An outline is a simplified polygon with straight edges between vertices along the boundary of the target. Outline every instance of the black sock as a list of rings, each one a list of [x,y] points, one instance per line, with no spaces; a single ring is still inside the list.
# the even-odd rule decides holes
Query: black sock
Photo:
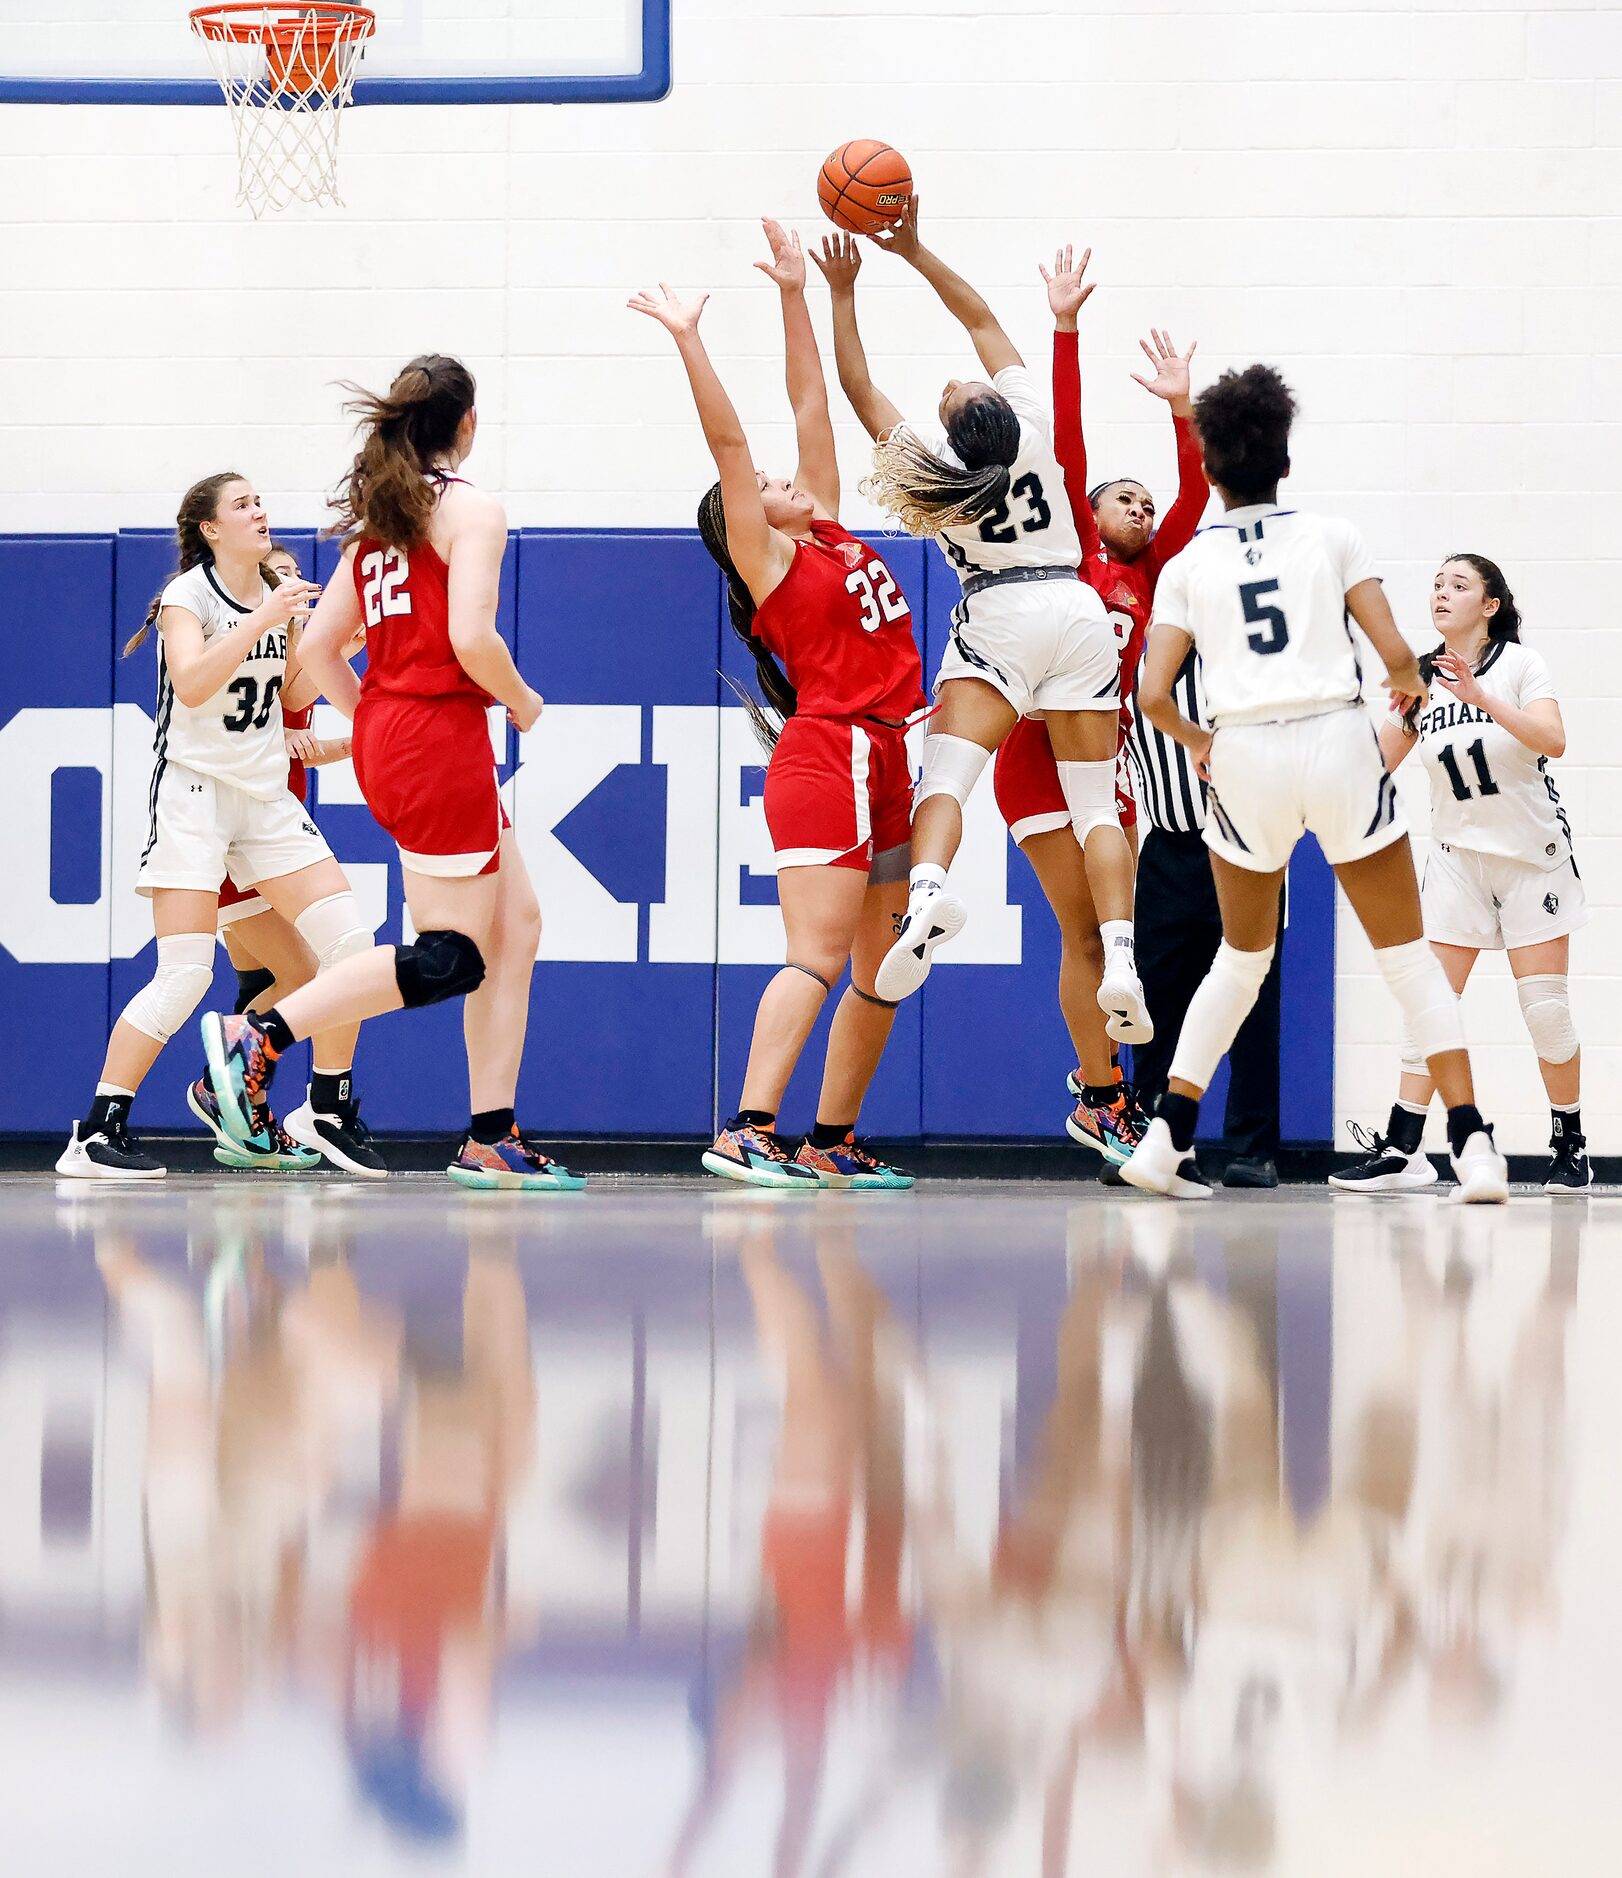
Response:
[[[776,1116],[774,1112],[741,1110],[724,1124],[727,1130],[734,1130],[750,1127],[758,1128],[766,1132],[773,1132]]]
[[[1157,1116],[1165,1120],[1174,1145],[1179,1151],[1186,1152],[1192,1148],[1199,1108],[1197,1099],[1166,1092],[1160,1097],[1156,1109]]]
[[[80,1127],[80,1140],[87,1139],[92,1134],[122,1127],[127,1122],[133,1097],[125,1095],[98,1095],[93,1098],[89,1112]]]
[[[352,1071],[328,1072],[312,1071],[310,1086],[310,1106],[315,1113],[347,1120],[353,1118]]]
[[[1569,1108],[1551,1108],[1552,1134],[1554,1142],[1558,1143],[1564,1140],[1574,1140],[1580,1145],[1586,1140],[1582,1132],[1580,1109],[1577,1105]]]
[[[1113,1083],[1106,1085],[1083,1085],[1083,1100],[1090,1106],[1097,1108],[1107,1108],[1112,1106],[1120,1094],[1121,1085]]]
[[[1477,1107],[1472,1103],[1466,1103],[1449,1109],[1447,1116],[1447,1132],[1450,1150],[1455,1156],[1460,1153],[1470,1136],[1485,1129],[1485,1124]]]
[[[243,1014],[252,1008],[255,1000],[263,995],[274,982],[274,972],[260,968],[252,968],[247,970],[237,969],[238,994],[234,1009],[235,1014]]]
[[[812,1146],[819,1149],[825,1149],[842,1144],[854,1131],[854,1124],[825,1124],[818,1120],[807,1138]]]
[[[1391,1145],[1407,1156],[1411,1156],[1419,1150],[1423,1137],[1426,1116],[1415,1113],[1398,1102],[1393,1105],[1388,1121],[1387,1138]]]
[[[471,1118],[468,1133],[475,1142],[485,1145],[493,1145],[509,1137],[513,1130],[515,1119],[515,1111],[511,1106],[494,1110],[474,1113]]]
[[[275,1009],[264,1013],[252,1013],[252,1020],[264,1036],[272,1052],[278,1057],[292,1048],[295,1040],[289,1026]]]

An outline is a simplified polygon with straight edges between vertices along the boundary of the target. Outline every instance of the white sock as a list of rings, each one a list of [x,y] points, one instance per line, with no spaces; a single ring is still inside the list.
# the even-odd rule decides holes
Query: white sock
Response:
[[[1107,975],[1115,963],[1122,963],[1135,974],[1135,951],[1134,922],[1130,920],[1107,920],[1100,922],[1099,932],[1105,955],[1105,974]]]
[[[919,863],[912,867],[909,874],[909,897],[917,897],[920,893],[944,890],[947,874],[946,867],[933,863]]]
[[[95,1091],[97,1097],[125,1097],[133,1100],[134,1091],[124,1087],[107,1082],[98,1082]]]

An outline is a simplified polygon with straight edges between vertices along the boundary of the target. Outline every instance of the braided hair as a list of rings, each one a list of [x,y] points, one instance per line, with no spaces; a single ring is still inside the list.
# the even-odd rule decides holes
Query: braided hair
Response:
[[[987,387],[960,401],[946,425],[947,439],[963,468],[944,462],[914,431],[898,424],[875,448],[873,469],[861,486],[863,493],[896,518],[910,535],[929,536],[948,528],[977,523],[1008,499],[1011,467],[1019,453],[1019,418],[1003,394]]]
[[[752,630],[757,607],[733,560],[728,543],[721,486],[718,480],[703,496],[697,510],[697,525],[704,545],[724,576],[729,622],[749,650],[756,664],[757,680],[769,711],[739,686],[732,686],[747,712],[758,740],[768,755],[774,748],[783,723],[797,711],[797,691],[768,647]]]

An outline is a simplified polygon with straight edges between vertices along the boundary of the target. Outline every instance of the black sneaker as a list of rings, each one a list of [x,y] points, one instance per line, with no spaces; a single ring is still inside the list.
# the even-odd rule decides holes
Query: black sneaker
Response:
[[[294,1141],[317,1152],[334,1165],[360,1177],[385,1178],[390,1170],[375,1146],[371,1132],[359,1115],[358,1104],[352,1104],[348,1116],[315,1113],[307,1097],[302,1105],[283,1118],[282,1127]]]
[[[1241,1189],[1276,1189],[1279,1185],[1279,1175],[1273,1158],[1264,1155],[1236,1156],[1229,1164],[1222,1175],[1222,1183],[1226,1188]]]
[[[1409,1155],[1384,1136],[1373,1133],[1353,1121],[1349,1130],[1367,1157],[1328,1177],[1330,1186],[1346,1191],[1376,1193],[1418,1190],[1436,1183],[1438,1178],[1434,1165],[1420,1148]]]
[[[144,1150],[123,1121],[113,1122],[92,1134],[81,1136],[81,1123],[76,1121],[68,1144],[55,1164],[56,1172],[62,1176],[81,1179],[121,1179],[154,1180],[166,1177],[167,1168]]]
[[[1552,1158],[1543,1181],[1544,1192],[1552,1194],[1585,1191],[1592,1185],[1592,1170],[1586,1150],[1586,1136],[1566,1132],[1551,1139]]]

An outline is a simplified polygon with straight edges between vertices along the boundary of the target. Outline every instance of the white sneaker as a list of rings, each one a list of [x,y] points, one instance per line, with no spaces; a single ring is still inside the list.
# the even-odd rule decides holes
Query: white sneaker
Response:
[[[962,900],[945,888],[915,896],[910,902],[897,938],[875,973],[875,994],[882,999],[896,1003],[915,993],[928,978],[935,948],[958,935],[966,922],[967,910]]]
[[[1154,1027],[1147,1008],[1142,985],[1129,956],[1123,957],[1118,949],[1116,955],[1107,966],[1097,994],[1098,1005],[1107,1015],[1106,1031],[1111,1040],[1119,1044],[1142,1045],[1153,1040]]]
[[[1365,1150],[1366,1157],[1328,1176],[1328,1184],[1343,1191],[1363,1193],[1384,1193],[1419,1190],[1435,1184],[1439,1177],[1434,1165],[1421,1148],[1407,1154],[1385,1136],[1372,1133],[1354,1122],[1350,1125],[1353,1136]]]
[[[1180,1151],[1176,1149],[1165,1120],[1157,1115],[1131,1156],[1119,1169],[1122,1180],[1142,1190],[1185,1200],[1210,1200],[1213,1190],[1199,1173],[1192,1150]]]
[[[1459,1184],[1458,1199],[1462,1204],[1505,1203],[1508,1197],[1509,1180],[1506,1158],[1497,1150],[1490,1128],[1482,1128],[1468,1138],[1460,1154],[1449,1157]]]
[[[55,1164],[57,1174],[69,1178],[99,1180],[118,1179],[152,1180],[166,1178],[167,1168],[142,1150],[125,1126],[112,1127],[81,1138],[75,1121],[69,1142]]]

